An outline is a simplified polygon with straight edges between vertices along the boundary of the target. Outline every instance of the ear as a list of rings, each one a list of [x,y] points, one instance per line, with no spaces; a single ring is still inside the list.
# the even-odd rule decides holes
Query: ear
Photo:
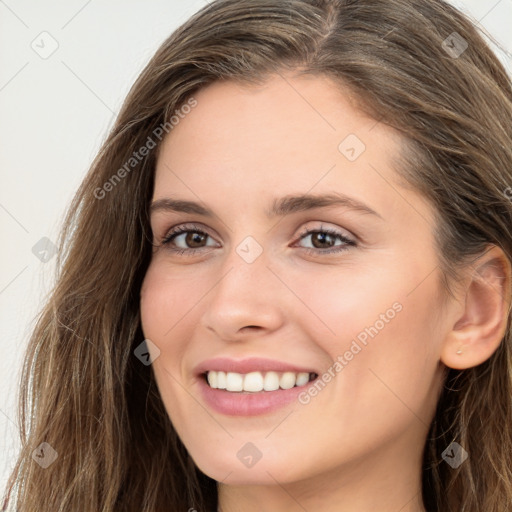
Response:
[[[468,267],[470,272],[462,291],[463,312],[460,316],[460,309],[455,321],[442,346],[441,361],[450,368],[457,369],[464,369],[476,366],[489,359],[499,346],[506,332],[508,318],[511,307],[511,266],[510,262],[500,247],[494,245]]]

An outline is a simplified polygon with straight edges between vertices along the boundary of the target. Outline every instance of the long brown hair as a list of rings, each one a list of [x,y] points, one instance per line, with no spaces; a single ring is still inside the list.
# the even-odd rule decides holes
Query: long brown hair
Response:
[[[143,339],[139,315],[139,289],[151,257],[151,234],[148,213],[160,140],[154,135],[171,117],[201,88],[221,78],[259,84],[270,74],[288,69],[332,78],[356,98],[359,108],[376,120],[395,128],[405,140],[396,168],[408,185],[424,194],[437,211],[436,242],[447,291],[458,276],[458,270],[494,243],[512,260],[512,203],[505,192],[512,184],[512,86],[506,71],[469,19],[441,0],[216,0],[203,8],[165,40],[130,90],[112,130],[74,198],[62,230],[56,284],[32,334],[26,354],[19,399],[22,448],[9,481],[5,504],[14,500],[18,511],[151,512],[170,510],[216,510],[217,483],[197,469],[174,430],[160,398],[151,369],[132,354]],[[509,314],[506,336],[490,360],[470,370],[449,370],[424,450],[423,499],[426,509],[442,512],[512,512],[512,340]],[[458,441],[471,456],[458,468],[453,470],[440,456],[452,441]],[[59,454],[54,463],[43,469],[31,455],[45,441]],[[130,159],[150,138],[157,147],[135,163]]]

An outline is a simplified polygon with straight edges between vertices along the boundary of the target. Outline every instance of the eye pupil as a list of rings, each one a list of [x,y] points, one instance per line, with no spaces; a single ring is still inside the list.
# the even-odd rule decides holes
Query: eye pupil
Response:
[[[197,232],[189,232],[186,236],[186,241],[187,245],[193,246],[195,242],[200,244],[204,239],[206,235],[205,234],[201,234]]]
[[[326,243],[326,238],[332,236],[328,233],[325,233],[320,232],[316,233],[313,233],[312,236],[313,245],[316,247],[315,238],[320,238],[320,244],[324,244]],[[330,247],[333,245],[331,240],[331,243],[327,243],[327,246]],[[320,247],[321,248],[325,248],[321,245]]]

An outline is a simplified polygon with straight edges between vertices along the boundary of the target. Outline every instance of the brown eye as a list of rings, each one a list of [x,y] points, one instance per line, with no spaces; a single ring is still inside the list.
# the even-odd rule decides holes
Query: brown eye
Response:
[[[202,245],[200,244],[205,241],[208,236],[207,234],[196,232],[186,232],[183,240],[185,244],[191,247],[197,247]]]
[[[356,242],[341,233],[329,228],[321,228],[323,229],[307,230],[301,234],[300,240],[305,240],[310,237],[311,242],[309,247],[303,247],[306,251],[315,253],[316,254],[341,252],[348,249],[349,246],[356,246]],[[340,239],[341,244],[335,242]],[[337,247],[334,249],[330,248]]]
[[[315,248],[329,248],[334,245],[335,239],[332,234],[327,233],[323,232],[313,232],[311,235],[311,239],[312,243]]]
[[[214,240],[210,235],[198,227],[185,225],[174,228],[162,241],[162,246],[167,246],[170,250],[178,252],[181,254],[187,252],[192,252],[216,245],[213,243],[208,244],[208,239]]]

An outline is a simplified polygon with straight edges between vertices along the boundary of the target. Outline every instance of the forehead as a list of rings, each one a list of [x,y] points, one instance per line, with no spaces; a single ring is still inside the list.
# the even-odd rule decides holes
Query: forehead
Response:
[[[228,201],[239,210],[264,200],[266,209],[271,196],[301,193],[343,193],[372,204],[377,211],[395,211],[408,204],[399,199],[394,159],[399,155],[401,139],[395,131],[357,111],[347,92],[325,77],[274,75],[261,85],[244,85],[230,81],[216,82],[194,94],[197,105],[180,120],[163,142],[157,163],[154,199],[171,194],[196,200]]]

